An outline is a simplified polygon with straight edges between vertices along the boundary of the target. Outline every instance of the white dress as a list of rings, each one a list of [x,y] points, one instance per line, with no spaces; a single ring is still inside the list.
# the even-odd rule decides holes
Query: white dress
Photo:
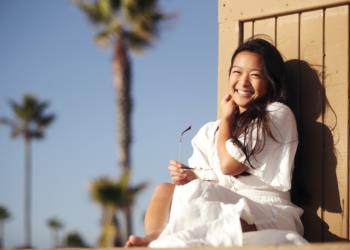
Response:
[[[221,172],[216,146],[217,134],[220,121],[210,122],[204,125],[192,140],[193,154],[189,160],[189,166],[194,168],[199,179],[194,180],[182,186],[176,186],[173,196],[169,222],[158,238],[150,243],[150,247],[220,246],[243,245],[265,243],[269,244],[278,243],[288,243],[300,244],[306,242],[301,236],[303,232],[303,227],[300,218],[303,210],[291,203],[289,191],[291,187],[291,180],[295,154],[298,142],[298,138],[295,119],[291,110],[285,104],[274,102],[267,107],[270,128],[274,139],[267,136],[264,147],[259,153],[250,159],[252,166],[248,170],[250,175],[236,177],[225,175]],[[243,164],[246,158],[239,148],[229,139],[226,144],[227,153]],[[255,224],[258,232],[242,233],[240,218],[251,224]],[[256,137],[248,144],[253,147],[256,142]],[[256,128],[252,125],[253,135]],[[238,138],[242,141],[243,137]]]

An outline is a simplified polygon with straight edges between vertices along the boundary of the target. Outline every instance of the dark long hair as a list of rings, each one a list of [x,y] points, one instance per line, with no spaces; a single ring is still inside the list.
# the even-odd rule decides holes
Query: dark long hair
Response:
[[[274,102],[286,102],[286,80],[285,65],[282,57],[279,51],[272,44],[265,40],[260,38],[250,38],[236,49],[232,57],[229,72],[232,70],[234,59],[240,52],[247,51],[258,54],[261,58],[264,73],[267,80],[267,90],[265,95],[256,99],[251,103],[249,105],[246,111],[242,113],[236,112],[234,120],[232,135],[234,143],[242,150],[246,157],[245,164],[249,164],[253,169],[254,167],[251,163],[251,157],[262,151],[265,145],[266,137],[269,136],[275,140],[275,139],[270,130],[268,117],[266,109],[268,104]],[[243,136],[243,142],[237,139],[241,136]],[[256,142],[254,146],[252,145],[253,137]]]

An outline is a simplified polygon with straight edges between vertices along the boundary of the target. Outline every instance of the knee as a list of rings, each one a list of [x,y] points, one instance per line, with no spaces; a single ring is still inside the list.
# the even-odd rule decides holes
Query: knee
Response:
[[[154,189],[153,196],[171,196],[174,190],[175,186],[174,184],[168,183],[161,183]]]

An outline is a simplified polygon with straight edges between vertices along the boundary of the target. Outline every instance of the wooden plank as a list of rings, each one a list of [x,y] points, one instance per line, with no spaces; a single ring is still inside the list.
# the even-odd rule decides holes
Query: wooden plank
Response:
[[[323,142],[322,137],[323,133],[322,114],[322,106],[323,100],[319,94],[322,90],[322,83],[318,73],[322,70],[323,52],[322,46],[323,40],[322,11],[314,11],[301,13],[300,20],[300,81],[301,85],[300,98],[301,115],[300,140],[299,154],[301,166],[297,166],[302,170],[299,174],[300,181],[302,194],[299,201],[304,209],[303,222],[305,230],[305,238],[310,241],[317,242],[322,241],[322,229],[324,225],[322,218],[323,182],[323,161],[322,148]]]
[[[244,22],[243,27],[243,41],[244,41],[253,36],[254,32],[253,26],[253,22]]]
[[[349,132],[348,123],[349,119],[348,112],[349,102],[348,104],[349,54],[349,50],[348,46],[349,42],[348,25],[349,18],[348,7],[327,8],[325,12],[325,63],[324,67],[325,71],[325,93],[328,100],[328,106],[325,112],[324,123],[328,130],[328,134],[325,135],[325,146],[324,151],[325,161],[324,206],[323,217],[330,229],[324,231],[324,240],[328,241],[333,240],[348,239],[348,220],[349,203],[348,156],[348,130]]]
[[[274,44],[275,42],[275,18],[268,18],[270,19],[266,19],[255,21],[254,24],[254,35],[261,35],[261,37],[269,41]]]
[[[281,53],[283,57],[286,64],[288,93],[287,92],[288,102],[289,106],[293,109],[298,122],[300,119],[300,104],[299,95],[300,91],[299,62],[299,14],[294,14],[278,18],[277,21],[276,44],[278,49]]]
[[[299,14],[294,14],[292,15],[285,16],[277,18],[277,34],[276,43],[277,47],[283,56],[285,61],[289,60],[298,59],[299,51],[298,42],[299,36],[298,32],[299,32]]]
[[[301,12],[306,9],[315,8],[321,8],[325,6],[346,4],[350,2],[350,0],[286,0],[266,0],[262,1],[250,0],[241,1],[223,0],[219,0],[218,4],[219,6],[219,14],[218,19],[219,23],[230,22],[240,20],[263,18],[268,16],[277,14],[281,15],[283,14],[287,14],[294,11]]]

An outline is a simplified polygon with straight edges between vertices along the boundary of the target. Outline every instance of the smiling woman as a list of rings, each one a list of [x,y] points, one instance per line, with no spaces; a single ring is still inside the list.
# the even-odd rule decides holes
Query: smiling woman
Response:
[[[294,158],[298,142],[298,136],[293,112],[283,103],[285,95],[284,63],[278,50],[270,43],[262,39],[252,38],[241,45],[232,56],[231,62],[228,92],[221,102],[221,119],[204,125],[192,140],[193,154],[189,160],[189,169],[182,163],[170,160],[169,169],[173,184],[163,184],[155,191],[146,214],[145,229],[145,237],[130,236],[126,246],[172,247],[197,246],[224,246],[254,244],[262,234],[268,243],[291,243],[298,244],[306,242],[301,236],[303,232],[303,226],[299,218],[303,210],[291,203],[290,198],[291,178],[294,165]],[[254,233],[252,237],[245,237],[247,232]]]
[[[238,54],[235,59],[233,63],[232,68],[229,79],[230,91],[230,96],[232,96],[234,102],[238,105],[240,112],[244,112],[247,108],[248,104],[252,101],[260,97],[264,96],[267,90],[266,76],[263,70],[263,66],[260,55],[253,52],[249,52],[245,51]]]

